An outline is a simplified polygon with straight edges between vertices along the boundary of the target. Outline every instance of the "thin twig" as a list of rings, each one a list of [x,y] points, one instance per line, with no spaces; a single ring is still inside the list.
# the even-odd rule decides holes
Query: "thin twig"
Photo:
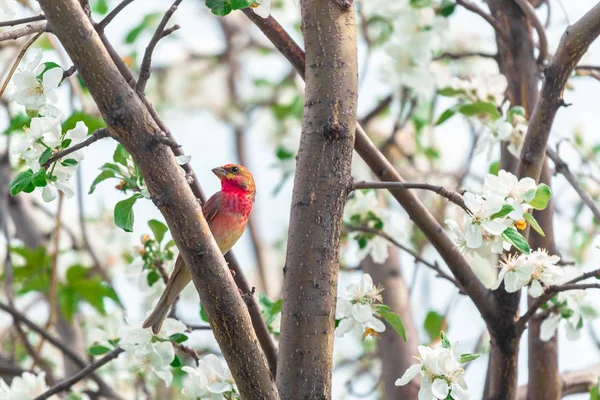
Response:
[[[142,63],[140,67],[140,71],[136,88],[137,93],[142,95],[145,91],[145,87],[151,73],[151,67],[152,55],[157,44],[161,39],[178,28],[177,25],[169,30],[165,31],[166,24],[177,9],[182,0],[176,0],[173,4],[165,13],[145,51]]]
[[[595,217],[596,221],[600,223],[600,210],[591,197],[581,186],[576,176],[570,171],[568,166],[560,157],[557,152],[547,147],[546,153],[549,158],[555,163],[555,171],[563,175],[591,211]]]
[[[71,361],[81,368],[85,368],[87,365],[86,361],[83,359],[67,345],[62,342],[58,339],[51,335],[41,327],[36,324],[15,308],[0,302],[0,309],[10,314],[14,320],[22,322],[30,329],[37,333],[48,342],[65,354]],[[97,374],[91,374],[90,378],[96,382],[105,394],[103,395],[116,399],[121,399]]]
[[[35,16],[18,19],[15,20],[5,21],[0,22],[0,27],[14,26],[17,25],[24,24],[32,22],[41,21],[45,20],[47,18],[43,15],[37,15],[39,16]]]
[[[23,27],[19,28],[9,31],[4,32],[0,32],[0,42],[8,40],[14,40],[19,38],[25,36],[36,33],[41,33],[47,30],[47,25],[44,21],[39,23],[29,24]]]
[[[496,60],[498,59],[498,55],[489,53],[479,52],[469,52],[459,53],[445,52],[440,55],[433,58],[434,61],[442,60],[446,59],[455,60],[461,60],[467,58],[479,57],[480,58],[488,58]]]
[[[50,398],[53,395],[69,389],[75,384],[114,359],[116,359],[124,350],[120,348],[117,348],[98,360],[93,362],[68,379],[60,382],[33,400],[42,400]]]
[[[417,253],[413,250],[397,241],[390,235],[383,231],[362,225],[360,226],[347,226],[346,224],[345,229],[350,232],[362,232],[377,235],[385,239],[392,244],[402,250],[408,253],[414,258],[416,262],[420,263],[428,267],[437,272],[437,276],[447,280],[455,285],[459,290],[461,294],[464,294],[462,287],[458,281],[443,271],[436,262],[432,263],[424,259]]]
[[[563,291],[576,290],[583,290],[593,288],[600,288],[600,284],[584,284],[576,285],[576,283],[593,277],[600,277],[600,269],[597,269],[583,274],[561,285],[555,285],[547,287],[543,295],[536,300],[530,307],[526,313],[520,317],[515,326],[517,334],[519,334],[523,332],[529,319],[531,319],[539,308],[548,301],[556,294]]]
[[[0,89],[0,96],[1,98],[7,86],[19,64],[23,58],[25,54],[31,45],[41,36],[43,32],[37,34],[24,45],[12,65]]]
[[[411,189],[419,189],[432,191],[449,200],[464,209],[469,215],[471,212],[465,204],[462,196],[460,193],[451,191],[440,186],[417,182],[375,182],[361,181],[353,183],[353,190],[360,189],[394,189],[398,190]]]
[[[377,105],[363,117],[360,121],[361,125],[365,126],[374,118],[387,109],[393,100],[393,96],[394,95],[390,94],[380,101],[379,101]]]
[[[514,0],[523,12],[527,17],[536,31],[538,35],[539,41],[539,54],[537,60],[538,64],[543,65],[545,60],[548,56],[548,43],[544,26],[538,18],[532,5],[528,0]]]
[[[98,32],[103,32],[106,27],[124,8],[128,5],[134,1],[135,0],[124,0],[120,3],[96,25],[96,28]]]
[[[47,168],[53,163],[68,155],[73,153],[103,138],[110,136],[107,128],[100,128],[95,131],[83,141],[72,146],[64,150],[58,152],[53,155],[42,167]]]
[[[497,20],[493,18],[493,17],[478,6],[466,0],[456,0],[457,4],[470,11],[481,16],[485,20],[493,27],[498,35],[506,42],[508,42],[509,37]]]

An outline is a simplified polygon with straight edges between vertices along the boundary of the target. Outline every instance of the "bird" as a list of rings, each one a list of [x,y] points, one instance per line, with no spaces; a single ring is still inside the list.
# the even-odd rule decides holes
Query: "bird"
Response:
[[[233,246],[243,234],[255,199],[256,189],[252,174],[243,166],[235,164],[227,164],[211,170],[221,181],[221,190],[210,197],[203,207],[203,213],[222,254],[225,255]],[[158,334],[167,315],[172,305],[181,292],[191,281],[191,276],[180,253],[176,261],[175,266],[162,295],[152,312],[143,323],[143,328],[151,327],[154,334]]]

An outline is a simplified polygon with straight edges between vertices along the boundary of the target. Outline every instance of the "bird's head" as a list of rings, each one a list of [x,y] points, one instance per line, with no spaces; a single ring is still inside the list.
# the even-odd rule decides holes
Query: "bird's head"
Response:
[[[255,192],[255,186],[252,174],[243,166],[235,164],[227,164],[220,167],[217,167],[211,170],[221,181],[222,191],[242,191],[253,195]]]

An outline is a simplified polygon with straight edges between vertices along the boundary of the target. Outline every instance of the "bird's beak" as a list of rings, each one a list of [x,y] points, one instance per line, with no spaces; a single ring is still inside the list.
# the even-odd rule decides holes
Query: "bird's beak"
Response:
[[[219,179],[222,179],[226,177],[227,173],[227,172],[224,168],[220,167],[215,167],[217,168],[213,168],[212,171]]]

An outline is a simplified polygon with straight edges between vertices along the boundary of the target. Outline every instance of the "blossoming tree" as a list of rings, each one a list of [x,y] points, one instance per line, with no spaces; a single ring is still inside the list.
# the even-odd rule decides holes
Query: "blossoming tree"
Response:
[[[334,399],[366,397],[388,399],[557,399],[574,394],[600,399],[599,341],[593,323],[599,315],[600,199],[599,141],[583,130],[598,112],[573,117],[583,128],[572,129],[574,119],[561,122],[565,107],[595,102],[585,89],[600,79],[591,46],[600,33],[600,5],[588,0],[565,10],[559,0],[356,0],[302,0],[296,3],[265,0],[222,0],[158,2],[91,0],[0,1],[0,106],[5,110],[0,158],[0,211],[2,268],[0,374],[0,399],[176,399]],[[200,184],[207,161],[192,169],[194,162],[231,156],[254,172],[259,195],[246,232],[253,252],[222,255],[210,231],[211,207]],[[161,329],[144,329],[142,323],[168,283],[178,252],[195,284],[177,297]],[[111,212],[86,213],[85,204],[103,198]],[[234,156],[215,133],[223,127],[230,133]],[[562,365],[575,352],[575,368]],[[203,110],[201,122],[188,116]]]

